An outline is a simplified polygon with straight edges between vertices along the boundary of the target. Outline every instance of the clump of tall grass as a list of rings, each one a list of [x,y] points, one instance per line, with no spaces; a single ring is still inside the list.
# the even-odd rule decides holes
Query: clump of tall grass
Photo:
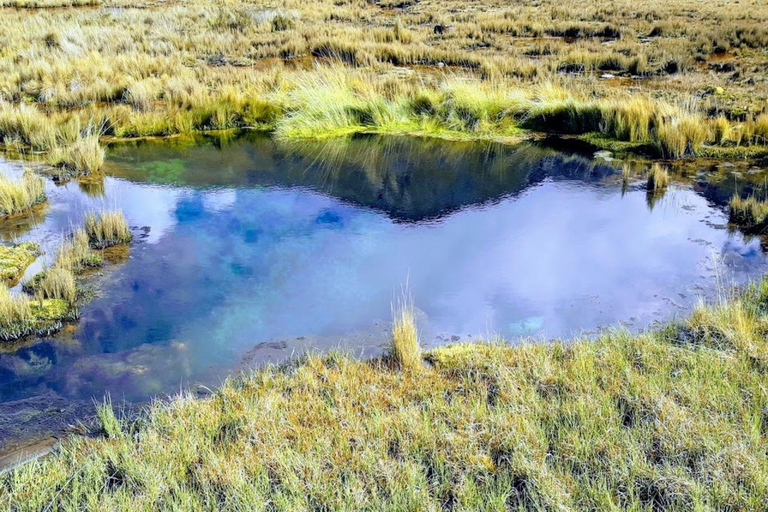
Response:
[[[124,215],[121,211],[115,210],[106,210],[97,214],[92,212],[86,215],[85,220],[85,231],[87,234],[90,245],[97,248],[104,248],[123,243],[131,242],[132,234]]]
[[[687,156],[695,156],[701,147],[708,139],[710,134],[701,116],[688,113],[683,113],[668,119],[662,120],[656,128],[656,143],[661,155],[667,158],[681,158]]]
[[[650,192],[656,192],[661,191],[667,187],[670,181],[670,176],[668,170],[657,163],[654,163],[648,171],[647,182],[647,187]]]
[[[76,229],[70,237],[63,239],[58,250],[55,262],[55,266],[73,272],[77,274],[90,267],[96,267],[103,264],[103,259],[100,254],[92,250],[90,246],[89,236],[85,229]]]
[[[392,306],[393,322],[391,344],[389,354],[391,358],[401,369],[413,371],[422,368],[422,358],[412,299],[408,292],[404,292],[397,304]]]
[[[79,137],[74,143],[56,147],[47,155],[47,160],[50,165],[61,167],[73,175],[94,173],[100,170],[104,160],[105,152],[99,141],[99,137],[95,134]]]
[[[119,439],[122,435],[122,425],[119,419],[116,417],[110,395],[108,394],[104,399],[102,404],[97,405],[97,416],[99,420],[103,434],[109,439]]]
[[[47,299],[60,299],[66,301],[70,306],[74,305],[76,301],[77,291],[74,274],[71,270],[59,267],[54,267],[45,270],[41,273],[41,277],[35,280],[34,289],[36,298],[41,301]]]
[[[748,231],[764,231],[768,226],[768,201],[758,199],[753,196],[743,198],[738,195],[734,195],[729,203],[729,217],[731,222],[738,225]]]
[[[26,294],[18,294],[10,291],[5,284],[0,283],[0,340],[8,341],[15,340],[28,335],[44,335],[52,333],[61,328],[63,320],[77,317],[77,313],[66,300],[56,298],[46,299],[30,300]]]
[[[4,283],[0,283],[0,337],[7,338],[10,336],[4,336],[5,331],[16,329],[19,325],[31,320],[33,316],[28,298],[24,295],[11,292]]]
[[[28,210],[46,199],[45,186],[42,179],[29,170],[25,170],[20,180],[13,180],[4,174],[0,173],[0,216],[18,214]]]

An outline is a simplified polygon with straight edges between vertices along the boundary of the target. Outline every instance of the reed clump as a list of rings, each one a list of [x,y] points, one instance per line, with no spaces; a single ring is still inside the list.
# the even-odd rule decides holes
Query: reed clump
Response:
[[[731,222],[748,231],[753,232],[761,232],[768,228],[768,201],[759,199],[754,196],[743,198],[738,195],[734,195],[729,203],[729,217]]]
[[[85,231],[91,246],[101,249],[115,245],[130,242],[132,239],[132,234],[125,217],[121,211],[115,210],[106,210],[98,213],[89,213],[85,218]]]
[[[413,302],[409,295],[403,295],[397,304],[392,307],[393,318],[392,337],[389,355],[395,364],[404,370],[414,371],[422,368],[422,356],[418,333],[415,320]]]
[[[654,163],[648,171],[647,182],[647,187],[649,192],[659,192],[664,190],[668,185],[670,181],[670,177],[669,172],[666,168],[661,166],[660,164]]]
[[[72,271],[58,267],[54,267],[44,270],[36,281],[34,286],[35,296],[41,302],[46,299],[61,299],[71,306],[75,306],[77,295],[77,289],[75,281],[75,277]]]
[[[11,179],[7,175],[0,173],[0,216],[5,216],[19,214],[28,211],[34,206],[41,203],[46,200],[45,186],[42,179],[29,170],[25,170],[20,179]]]
[[[79,228],[69,237],[63,238],[58,250],[55,262],[56,267],[71,271],[76,274],[88,268],[101,266],[103,262],[102,256],[91,248],[90,243],[89,236],[83,228]]]

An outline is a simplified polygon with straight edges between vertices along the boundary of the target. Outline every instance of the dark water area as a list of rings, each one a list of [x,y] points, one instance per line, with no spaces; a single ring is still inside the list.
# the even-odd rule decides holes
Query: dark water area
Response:
[[[729,230],[723,207],[740,178],[734,171],[702,167],[690,179],[673,183],[663,196],[649,197],[642,176],[624,184],[616,163],[568,154],[528,144],[513,146],[394,137],[361,137],[348,140],[282,143],[256,133],[237,137],[201,136],[116,145],[109,150],[104,183],[49,185],[49,205],[30,225],[0,228],[5,239],[40,240],[48,254],[27,271],[29,277],[54,256],[57,243],[91,210],[116,207],[123,210],[136,236],[127,261],[113,264],[92,279],[98,296],[81,310],[81,320],[56,336],[0,349],[0,445],[74,420],[108,392],[114,399],[141,402],[201,383],[214,386],[235,369],[284,360],[309,350],[342,349],[363,357],[379,354],[387,343],[392,304],[406,282],[414,298],[422,341],[428,348],[452,341],[590,336],[607,325],[639,330],[685,314],[701,298],[712,298],[722,286],[744,283],[763,274],[767,263],[759,241]]]

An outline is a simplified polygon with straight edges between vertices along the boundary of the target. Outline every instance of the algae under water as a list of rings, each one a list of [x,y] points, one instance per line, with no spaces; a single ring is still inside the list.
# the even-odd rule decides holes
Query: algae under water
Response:
[[[763,274],[767,263],[759,242],[726,229],[730,179],[706,181],[707,170],[693,180],[673,182],[662,196],[649,198],[642,175],[623,185],[620,170],[608,162],[563,153],[530,144],[512,146],[399,137],[359,137],[321,142],[279,143],[263,135],[247,134],[237,137],[208,135],[116,145],[109,150],[104,183],[48,185],[48,207],[32,222],[6,229],[5,237],[39,241],[51,258],[61,235],[80,223],[87,212],[104,207],[123,209],[135,235],[129,258],[100,277],[97,297],[82,309],[80,322],[55,337],[38,339],[0,352],[0,447],[74,421],[109,391],[114,400],[142,401],[199,382],[215,386],[227,373],[247,365],[280,361],[309,349],[345,349],[362,356],[378,354],[387,343],[391,304],[407,281],[414,298],[422,340],[425,345],[490,337],[571,337],[622,323],[635,331],[686,313],[699,297],[713,297],[719,285],[740,284]],[[41,268],[41,259],[26,272],[28,276]]]

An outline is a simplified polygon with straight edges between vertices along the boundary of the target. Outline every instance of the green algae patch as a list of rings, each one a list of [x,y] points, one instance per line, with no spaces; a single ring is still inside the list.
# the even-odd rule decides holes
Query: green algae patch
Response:
[[[616,153],[629,153],[654,156],[658,154],[658,150],[651,144],[644,142],[638,142],[622,141],[599,132],[592,132],[576,136],[575,139],[591,145],[598,149],[607,150]]]
[[[745,146],[704,146],[699,149],[696,156],[707,158],[712,158],[720,160],[758,159],[768,157],[768,146],[756,145]]]
[[[9,286],[13,286],[18,283],[27,267],[41,254],[40,246],[36,243],[32,242],[24,242],[13,246],[0,246],[0,278]]]

